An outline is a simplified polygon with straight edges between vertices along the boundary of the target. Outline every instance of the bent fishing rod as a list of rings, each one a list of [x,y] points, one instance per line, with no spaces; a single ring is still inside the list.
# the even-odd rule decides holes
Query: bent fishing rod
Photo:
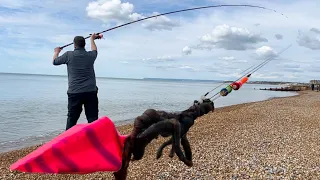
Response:
[[[293,45],[291,44],[286,47],[287,48],[282,49],[279,53],[276,54],[278,55],[270,55],[266,60],[259,64],[254,68],[247,73],[242,76],[236,80],[232,82],[235,82],[246,76],[249,77],[255,72],[260,69],[271,61],[276,57],[278,56],[287,50]],[[217,93],[210,97],[209,99],[211,99],[220,93],[221,92],[217,92]],[[224,84],[227,84],[225,83],[222,84],[215,88],[213,89],[216,89]],[[254,66],[251,66],[251,67],[247,69],[244,71],[243,72],[247,71],[247,70],[252,68]],[[219,97],[221,96],[219,96],[214,99],[215,100]],[[205,95],[206,96],[208,93]]]
[[[251,5],[247,5],[243,4],[245,5],[214,5],[197,7],[193,8],[178,10],[164,13],[151,16],[140,19],[119,25],[103,31],[96,33],[98,35],[115,29],[128,25],[142,21],[160,16],[171,14],[188,11],[203,9],[211,8],[228,7],[245,7],[254,8],[258,8],[266,10],[272,11],[288,18],[288,17],[281,13],[273,9],[268,8],[261,6]],[[74,42],[70,43],[59,48],[62,49],[73,44],[73,43]],[[87,39],[91,37],[91,33],[90,36],[85,37],[85,39]],[[98,37],[99,39],[102,37]]]

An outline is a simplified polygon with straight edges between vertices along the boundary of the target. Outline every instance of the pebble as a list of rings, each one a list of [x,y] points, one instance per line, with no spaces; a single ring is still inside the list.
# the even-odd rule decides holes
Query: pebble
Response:
[[[320,93],[308,91],[302,91],[299,96],[280,98],[264,101],[237,105],[216,109],[216,111],[199,118],[187,134],[192,148],[194,166],[190,168],[184,165],[176,156],[172,158],[168,157],[170,147],[165,149],[162,157],[158,161],[155,156],[156,151],[160,144],[167,139],[159,138],[153,141],[147,148],[144,156],[142,160],[131,163],[128,173],[128,180],[141,179],[150,179],[169,180],[173,179],[186,180],[238,179],[319,179],[320,175],[319,169],[320,161],[320,115],[319,111],[320,107]],[[17,179],[49,179],[73,180],[94,179],[114,179],[111,172],[82,175],[43,175],[14,172],[10,172],[8,168],[12,163],[29,153],[39,146],[26,148],[21,150],[0,154],[0,158],[1,166],[0,170],[1,178],[6,180]],[[131,132],[132,125],[125,125],[118,128],[122,135]]]

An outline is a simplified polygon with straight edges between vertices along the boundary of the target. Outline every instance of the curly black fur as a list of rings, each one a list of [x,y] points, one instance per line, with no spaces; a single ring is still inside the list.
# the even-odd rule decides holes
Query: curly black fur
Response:
[[[209,100],[205,100],[204,102],[200,103],[196,101],[194,103],[191,107],[186,110],[179,113],[170,113],[163,111],[158,111],[153,109],[149,109],[145,111],[142,115],[137,117],[134,123],[134,127],[129,137],[127,138],[125,148],[123,153],[122,168],[118,172],[114,173],[117,180],[121,180],[126,179],[127,170],[132,154],[133,156],[133,160],[138,160],[142,159],[145,151],[145,147],[154,139],[161,135],[162,137],[166,137],[173,136],[168,141],[162,144],[159,148],[157,152],[157,159],[161,157],[163,149],[167,146],[171,144],[172,146],[170,157],[173,157],[175,152],[181,161],[182,161],[188,166],[192,166],[192,155],[191,148],[189,142],[187,138],[187,133],[193,124],[196,119],[201,116],[210,112],[214,111],[214,103]],[[181,143],[185,152],[185,157],[180,147],[180,143]]]

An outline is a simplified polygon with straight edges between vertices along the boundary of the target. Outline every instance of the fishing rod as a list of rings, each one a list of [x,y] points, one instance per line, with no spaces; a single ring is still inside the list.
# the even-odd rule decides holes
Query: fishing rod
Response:
[[[142,21],[160,16],[182,12],[186,11],[190,11],[194,10],[210,8],[227,7],[241,7],[258,8],[267,10],[272,11],[288,18],[288,17],[281,13],[273,9],[268,8],[261,6],[251,5],[247,5],[243,4],[245,5],[214,5],[197,7],[193,8],[178,10],[164,13],[151,16],[140,19],[119,25],[97,33],[95,34],[99,35],[106,32],[119,28],[124,26]],[[60,49],[62,49],[73,44],[73,42],[60,47]],[[85,37],[85,39],[87,39],[91,37],[91,33],[90,36]],[[100,39],[101,37],[101,36],[97,38]]]
[[[291,44],[285,48],[275,55],[276,56],[271,55],[264,61],[261,63],[257,65],[258,66],[254,68],[250,71],[249,72],[249,73],[244,75],[237,79],[238,80],[233,81],[233,83],[241,79],[246,76],[249,77],[255,72],[260,69],[268,63],[273,59],[281,54],[287,50],[293,45]],[[219,92],[217,92],[217,93],[210,97],[209,99],[211,99],[217,95],[221,93]],[[215,100],[219,97],[221,96],[219,95],[218,97],[213,100]]]

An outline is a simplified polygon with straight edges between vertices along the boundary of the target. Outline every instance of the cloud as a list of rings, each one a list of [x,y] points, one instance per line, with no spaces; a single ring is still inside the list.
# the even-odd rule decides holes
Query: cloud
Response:
[[[299,32],[297,40],[298,45],[312,50],[319,50],[320,48],[320,33],[318,32],[319,30],[315,28],[311,28],[308,33],[303,33]]]
[[[173,27],[177,27],[180,26],[177,22],[173,22],[172,20],[165,16],[157,16],[159,17],[149,19],[142,23],[142,27],[143,27],[152,31],[157,30],[172,30]],[[161,14],[157,12],[153,12],[152,15],[152,16]],[[143,15],[142,18],[145,18]]]
[[[224,24],[223,25],[219,25],[214,28],[212,32],[201,37],[200,39],[201,43],[195,48],[202,49],[206,49],[211,50],[215,48],[219,48],[227,50],[232,50],[243,51],[249,49],[254,49],[254,45],[255,45],[261,42],[267,42],[269,41],[265,38],[251,32],[247,29],[246,28],[232,27],[228,25]]]
[[[133,4],[127,2],[122,4],[120,0],[110,0],[112,1],[104,0],[99,0],[97,1],[89,2],[88,6],[86,8],[87,14],[89,17],[101,20],[104,22],[113,21],[118,23],[122,23],[127,21],[138,20],[141,16],[140,14],[134,13],[133,12],[134,7]]]
[[[231,56],[229,57],[219,57],[220,60],[235,60],[235,57]]]
[[[100,0],[96,1],[90,2],[86,8],[87,14],[90,17],[94,19],[98,19],[106,23],[111,23],[113,22],[119,25],[123,23],[126,23],[130,21],[134,21],[147,17],[140,14],[134,12],[134,5],[127,2],[123,3],[119,0]],[[172,20],[165,16],[160,16],[146,20],[142,23],[142,27],[152,31],[157,30],[172,30],[173,26],[174,27],[180,26],[177,22],[173,22]],[[161,13],[156,12],[152,12],[152,16],[160,14]]]
[[[192,67],[187,65],[183,65],[177,68],[182,69],[190,71],[199,71],[199,69],[197,68]]]
[[[300,65],[299,64],[291,63],[281,63],[280,65],[286,68],[300,68]]]
[[[276,53],[271,47],[267,46],[263,46],[257,49],[256,50],[256,54],[257,54],[259,58],[265,58],[272,57],[277,55]]]
[[[190,65],[179,65],[175,64],[177,65],[169,64],[163,64],[161,65],[156,65],[152,67],[154,67],[161,70],[170,70],[168,69],[175,70],[182,70],[190,72],[197,72],[201,70],[198,68],[193,67]]]
[[[124,64],[129,64],[129,62],[127,61],[119,61],[119,63]]]
[[[1,4],[0,6],[7,8],[19,8],[24,6],[24,1],[20,0],[1,0]]]
[[[283,35],[279,34],[275,34],[275,38],[278,40],[279,40],[283,39]]]
[[[276,79],[280,77],[278,73],[272,73],[274,74],[268,73],[267,74],[263,73],[255,72],[252,76],[252,78],[257,79]]]
[[[187,46],[185,46],[182,50],[182,52],[183,54],[188,55],[192,54],[192,52],[191,48],[190,48]]]
[[[174,60],[173,57],[169,56],[159,56],[155,58],[146,58],[142,59],[142,61],[147,62],[164,62],[173,61]]]
[[[310,31],[315,33],[320,34],[320,30],[316,28],[311,28]]]

